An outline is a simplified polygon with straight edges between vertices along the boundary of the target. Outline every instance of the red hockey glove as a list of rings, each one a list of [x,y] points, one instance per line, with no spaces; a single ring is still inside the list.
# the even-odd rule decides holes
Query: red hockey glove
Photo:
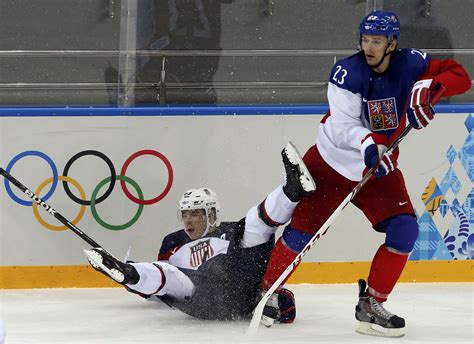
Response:
[[[376,168],[374,175],[379,178],[384,176],[393,171],[398,166],[398,162],[395,159],[392,154],[386,152],[387,146],[383,143],[381,143],[380,135],[373,134],[369,134],[363,139],[362,144],[361,151],[364,158],[364,162],[368,170],[372,168]]]
[[[439,99],[446,89],[439,83],[433,84],[433,79],[423,79],[416,82],[413,87],[410,95],[409,106],[407,110],[407,116],[410,124],[413,128],[418,129],[426,127],[434,117],[435,113],[433,106],[435,102]]]

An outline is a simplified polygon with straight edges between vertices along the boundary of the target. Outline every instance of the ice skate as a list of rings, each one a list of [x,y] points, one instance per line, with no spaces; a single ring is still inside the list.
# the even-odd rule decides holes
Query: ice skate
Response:
[[[312,177],[297,150],[293,144],[290,141],[281,153],[286,173],[286,182],[282,189],[286,195],[292,202],[296,202],[313,192],[317,188]]]
[[[84,254],[85,254],[89,262],[94,269],[102,273],[111,278],[117,282],[124,285],[127,284],[135,284],[139,281],[140,277],[134,266],[130,264],[125,263],[121,262],[111,255],[106,251],[102,248],[94,248],[92,249],[84,250]]]
[[[405,320],[391,313],[384,308],[382,303],[378,302],[366,292],[366,281],[361,279],[359,282],[359,301],[355,308],[355,318],[360,321],[360,325],[356,330],[356,332],[363,334],[386,337],[402,337],[405,333]]]

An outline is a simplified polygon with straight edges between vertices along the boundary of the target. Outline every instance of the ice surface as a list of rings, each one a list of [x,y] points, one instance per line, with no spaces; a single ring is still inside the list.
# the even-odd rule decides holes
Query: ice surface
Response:
[[[297,320],[291,325],[278,324],[269,329],[261,327],[255,337],[248,338],[244,335],[248,325],[247,321],[224,322],[196,320],[160,303],[145,301],[121,288],[101,289],[61,289],[5,290],[0,291],[1,302],[0,317],[4,320],[7,333],[6,344],[22,343],[173,343],[177,342],[196,343],[235,343],[242,342],[265,343],[401,343],[474,343],[474,283],[433,283],[399,284],[386,305],[388,310],[405,318],[407,323],[406,336],[402,338],[381,338],[361,335],[354,332],[357,323],[354,317],[354,307],[357,301],[357,285],[290,285],[295,294],[297,303]]]

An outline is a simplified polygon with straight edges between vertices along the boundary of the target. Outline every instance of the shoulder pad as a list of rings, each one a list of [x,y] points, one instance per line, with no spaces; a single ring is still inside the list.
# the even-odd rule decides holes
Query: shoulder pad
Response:
[[[166,252],[172,248],[183,245],[191,240],[184,230],[184,229],[166,235],[162,242],[162,245],[160,249],[160,253],[162,253]]]
[[[410,69],[418,71],[422,73],[426,71],[430,58],[429,54],[421,50],[412,48],[406,49],[400,49],[397,53],[403,56],[404,65]]]
[[[337,86],[337,87],[345,89],[353,93],[361,93],[362,89],[362,81],[365,74],[370,75],[370,71],[365,62],[365,59],[362,52],[353,55],[346,58],[340,60],[336,62],[331,71],[329,82]]]

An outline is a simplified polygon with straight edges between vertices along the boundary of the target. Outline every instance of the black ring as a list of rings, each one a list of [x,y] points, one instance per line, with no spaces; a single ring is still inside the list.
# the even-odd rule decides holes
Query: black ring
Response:
[[[74,155],[66,164],[63,171],[62,175],[66,176],[72,164],[79,158],[87,155],[91,155],[96,156],[100,158],[105,161],[109,168],[111,173],[111,179],[110,184],[108,188],[102,196],[96,199],[95,204],[98,204],[105,200],[112,192],[114,188],[116,179],[116,174],[115,169],[111,160],[104,154],[98,151],[92,150],[85,150]],[[66,193],[73,201],[79,204],[84,205],[90,206],[91,201],[83,200],[75,196],[71,191],[66,181],[63,181],[63,186]]]

